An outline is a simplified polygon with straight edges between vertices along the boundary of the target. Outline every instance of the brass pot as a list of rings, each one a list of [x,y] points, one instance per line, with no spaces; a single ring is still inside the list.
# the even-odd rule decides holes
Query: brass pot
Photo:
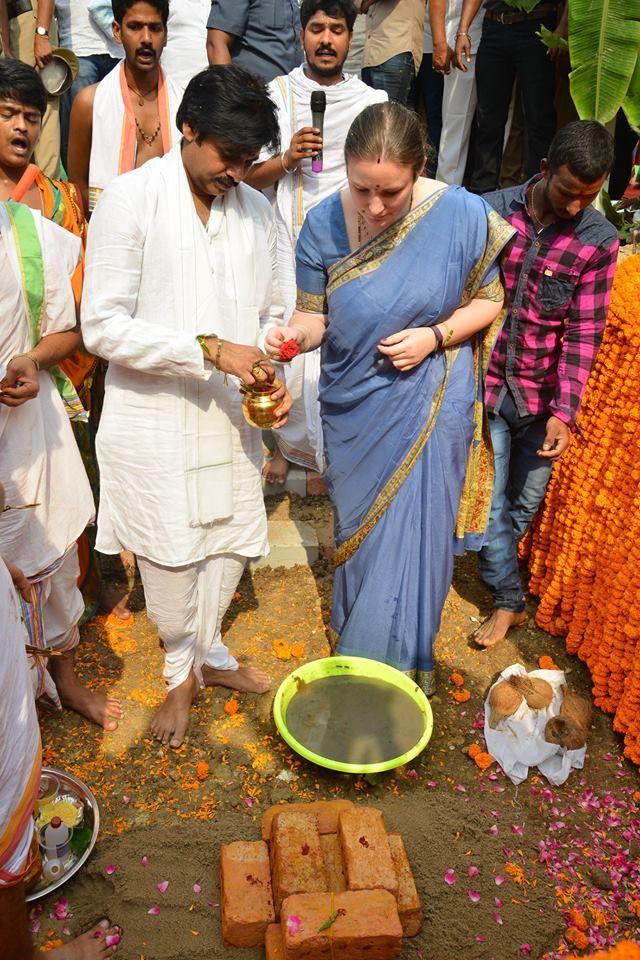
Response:
[[[274,399],[272,395],[282,384],[277,378],[271,383],[256,382],[250,386],[242,382],[241,389],[243,395],[242,406],[244,418],[250,426],[262,429],[271,427],[276,420],[275,411],[282,403],[282,398]]]

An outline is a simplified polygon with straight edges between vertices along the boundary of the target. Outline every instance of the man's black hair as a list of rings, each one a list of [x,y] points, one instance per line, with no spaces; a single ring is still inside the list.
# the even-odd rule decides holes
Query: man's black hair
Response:
[[[345,19],[350,33],[352,32],[356,18],[358,12],[352,0],[302,0],[300,7],[300,18],[302,29],[305,30],[309,21],[316,12],[321,11],[331,18],[340,19]]]
[[[138,2],[144,2],[155,9],[161,16],[164,25],[166,28],[169,12],[169,0],[112,0],[112,7],[114,19],[118,24],[122,24],[125,13]]]
[[[16,59],[10,59],[0,58],[0,99],[15,101],[35,108],[44,116],[47,104],[47,93],[38,73],[34,68]]]
[[[268,95],[266,86],[262,80],[245,70],[233,65],[216,65],[204,70],[191,79],[186,89],[176,117],[176,123],[179,131],[187,122],[195,133],[198,142],[207,137],[212,137],[224,155],[231,160],[238,160],[265,147],[272,153],[279,153],[280,145],[279,125],[275,105]]]
[[[593,120],[577,120],[569,123],[560,129],[553,138],[548,153],[547,160],[550,174],[556,173],[561,166],[566,165],[572,174],[584,183],[594,183],[611,171],[614,160],[614,141],[611,135],[601,123]]]

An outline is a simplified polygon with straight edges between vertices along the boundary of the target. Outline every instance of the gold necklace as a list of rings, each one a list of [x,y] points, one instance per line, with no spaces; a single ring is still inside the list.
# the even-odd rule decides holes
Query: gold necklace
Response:
[[[139,106],[144,106],[145,98],[155,91],[153,89],[149,91],[145,94],[142,93],[134,86],[127,80],[127,85],[130,91],[136,94],[138,101]]]
[[[361,246],[366,241],[370,241],[374,235],[370,232],[365,219],[362,213],[358,210],[357,215],[357,233],[358,245]],[[413,191],[412,193],[407,211],[397,219],[403,219],[411,211],[413,203]]]
[[[540,220],[536,214],[534,207],[535,201],[535,192],[536,188],[541,181],[536,181],[532,189],[531,194],[531,201],[530,208],[532,217],[538,226],[536,233],[540,233],[545,229],[546,225]]]
[[[147,134],[140,125],[136,117],[135,119],[134,117],[136,126],[144,142],[149,145],[153,144],[159,133],[161,128],[161,125],[159,121],[155,132],[151,135]]]

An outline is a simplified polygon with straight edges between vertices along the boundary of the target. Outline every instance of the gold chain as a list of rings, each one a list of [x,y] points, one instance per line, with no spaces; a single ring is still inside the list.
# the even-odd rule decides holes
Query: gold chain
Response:
[[[151,135],[146,133],[140,125],[137,118],[135,118],[135,123],[138,130],[144,142],[149,145],[153,144],[159,133],[161,128],[161,125],[159,121],[155,132]]]

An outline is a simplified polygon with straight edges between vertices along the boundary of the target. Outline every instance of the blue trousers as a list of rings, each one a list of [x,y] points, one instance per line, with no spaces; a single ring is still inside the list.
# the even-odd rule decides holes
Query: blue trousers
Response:
[[[60,106],[61,140],[61,153],[63,165],[66,170],[70,115],[73,102],[78,92],[85,87],[97,83],[105,77],[120,61],[107,54],[94,54],[78,57],[79,67],[78,75],[69,90],[62,96]]]
[[[537,455],[545,437],[548,414],[520,416],[511,395],[507,393],[498,412],[489,412],[489,421],[495,461],[495,478],[486,543],[479,553],[479,568],[482,579],[490,589],[495,607],[518,612],[525,610],[525,598],[518,565],[517,546],[529,527],[544,497],[552,467],[552,462]]]
[[[363,82],[376,89],[385,90],[390,100],[395,100],[407,106],[412,83],[415,76],[415,69],[413,57],[410,52],[398,54],[381,64],[374,67],[366,67],[362,69],[361,74]]]

